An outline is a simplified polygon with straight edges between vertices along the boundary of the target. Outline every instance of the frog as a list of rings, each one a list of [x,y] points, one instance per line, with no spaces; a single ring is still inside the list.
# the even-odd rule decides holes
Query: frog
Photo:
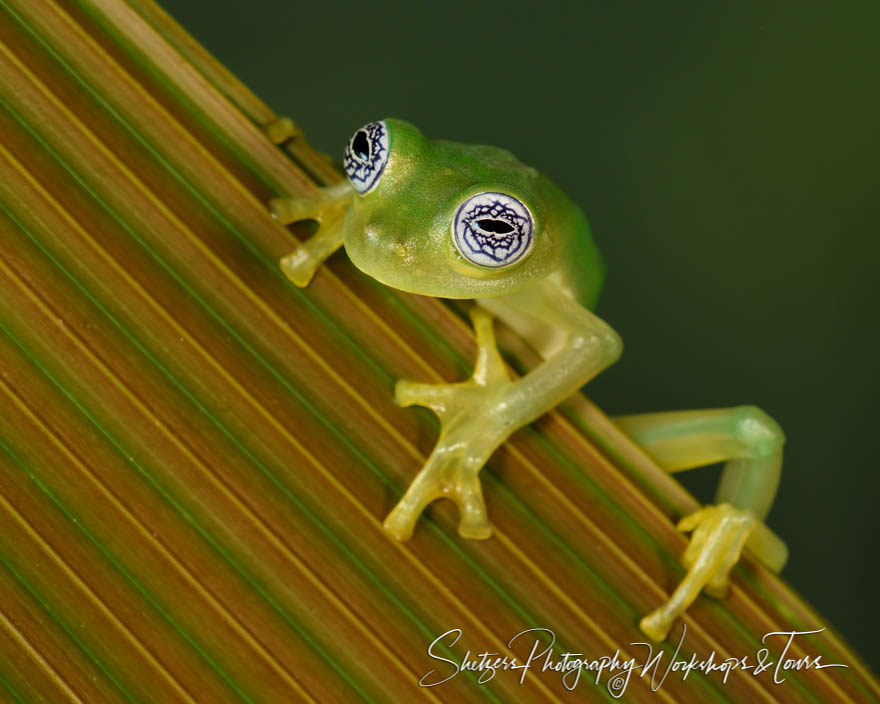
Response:
[[[282,225],[305,220],[317,221],[317,231],[279,262],[284,273],[297,287],[307,286],[322,263],[341,246],[356,268],[379,282],[399,290],[439,298],[473,300],[470,315],[478,348],[473,373],[468,380],[437,384],[398,380],[394,390],[397,404],[426,406],[440,418],[439,438],[429,458],[384,521],[384,529],[394,540],[409,540],[424,509],[437,498],[452,499],[459,509],[458,533],[464,538],[487,539],[493,535],[478,474],[494,451],[515,432],[557,406],[618,359],[622,351],[621,337],[594,312],[605,269],[584,213],[552,181],[504,149],[425,137],[415,126],[401,119],[388,118],[367,123],[353,133],[342,153],[346,179],[303,196],[273,198],[268,205],[272,216]],[[784,436],[777,422],[755,405],[647,413],[615,417],[612,421],[668,473],[724,462],[715,501],[681,518],[676,529],[691,536],[679,561],[687,572],[665,602],[638,622],[643,633],[658,642],[666,639],[673,624],[702,592],[721,599],[728,593],[731,571],[745,550],[775,573],[787,562],[787,547],[765,522],[780,481]],[[494,320],[516,332],[544,361],[518,378],[511,373],[495,344]],[[289,135],[281,122],[267,131],[278,143]]]

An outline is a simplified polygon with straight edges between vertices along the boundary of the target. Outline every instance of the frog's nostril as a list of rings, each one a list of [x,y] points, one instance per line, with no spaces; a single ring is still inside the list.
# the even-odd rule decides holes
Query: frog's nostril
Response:
[[[410,249],[406,242],[401,240],[393,242],[390,246],[390,250],[394,256],[400,259],[407,260],[410,255]]]
[[[355,135],[352,141],[352,150],[355,156],[359,159],[366,162],[370,162],[370,143],[367,135],[365,131],[361,129]]]

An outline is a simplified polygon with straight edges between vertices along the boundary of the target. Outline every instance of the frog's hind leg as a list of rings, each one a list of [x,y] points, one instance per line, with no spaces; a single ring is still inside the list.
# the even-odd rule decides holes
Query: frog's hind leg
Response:
[[[289,279],[301,287],[306,286],[322,262],[344,243],[343,225],[347,207],[354,193],[353,189],[348,182],[341,182],[332,186],[319,189],[312,193],[298,198],[273,198],[269,204],[273,217],[282,224],[311,219],[316,220],[319,226],[318,231],[281,260],[282,269]]]
[[[729,574],[745,546],[771,570],[780,571],[787,558],[787,550],[783,542],[764,525],[763,521],[774,499],[781,471],[784,436],[776,422],[755,406],[742,406],[733,408],[634,415],[615,418],[615,423],[650,454],[666,471],[677,472],[722,461],[726,462],[716,495],[717,505],[705,507],[681,520],[677,527],[684,532],[694,531],[682,560],[689,572],[667,602],[640,622],[642,631],[658,641],[665,638],[673,622],[692,603],[703,587],[713,596],[725,596],[729,583]]]

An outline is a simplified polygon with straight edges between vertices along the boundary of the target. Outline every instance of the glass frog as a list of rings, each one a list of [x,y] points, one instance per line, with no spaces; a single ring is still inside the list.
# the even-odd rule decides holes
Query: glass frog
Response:
[[[436,448],[383,525],[396,540],[408,540],[424,507],[441,496],[454,500],[460,511],[459,533],[466,538],[486,539],[492,536],[478,473],[495,449],[517,429],[539,418],[615,361],[621,353],[621,340],[612,328],[592,312],[603,278],[602,264],[584,215],[552,182],[502,149],[425,138],[413,125],[395,118],[365,124],[350,138],[343,155],[347,181],[299,198],[274,198],[270,205],[274,217],[283,224],[305,219],[318,220],[318,232],[281,261],[282,270],[297,286],[306,286],[322,261],[342,245],[356,267],[384,284],[401,290],[437,297],[476,299],[471,315],[478,348],[473,376],[463,383],[429,384],[399,380],[394,391],[400,405],[425,405],[438,415],[442,426]],[[640,620],[641,631],[657,641],[665,638],[672,624],[704,589],[713,596],[725,596],[730,572],[745,547],[772,570],[780,571],[787,557],[786,546],[763,522],[775,495],[781,470],[783,434],[774,420],[754,406],[634,415],[614,421],[669,473],[725,461],[716,503],[683,518],[677,528],[693,534],[681,560],[688,572],[666,603]],[[510,377],[494,342],[493,317],[501,320],[530,343],[545,361],[518,379]],[[285,136],[284,121],[267,131],[280,142]]]

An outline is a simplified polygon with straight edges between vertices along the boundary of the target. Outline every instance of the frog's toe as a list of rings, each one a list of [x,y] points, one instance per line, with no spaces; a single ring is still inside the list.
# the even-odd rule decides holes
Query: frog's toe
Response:
[[[306,246],[301,244],[292,252],[281,259],[280,263],[282,270],[289,280],[299,287],[304,287],[308,285],[321,264],[321,260],[313,256]]]
[[[669,616],[659,609],[642,618],[639,625],[641,631],[654,641],[662,641],[666,638],[674,620],[674,616],[671,620]]]
[[[398,541],[403,542],[411,538],[415,524],[423,508],[430,502],[426,501],[422,507],[408,502],[404,503],[402,499],[388,515],[383,522],[383,526],[386,532]]]
[[[303,214],[308,212],[309,204],[305,199],[299,198],[277,197],[269,200],[269,210],[271,217],[283,225],[287,225],[307,216]]]
[[[677,530],[684,532],[691,532],[707,518],[710,516],[717,507],[715,506],[705,506],[700,509],[682,518],[676,526]]]
[[[738,560],[750,534],[758,522],[752,511],[736,509],[729,504],[705,507],[685,518],[677,525],[682,531],[694,530],[689,544],[682,557],[682,563],[689,571],[666,603],[640,621],[641,630],[655,640],[664,640],[674,622],[696,598],[703,587],[709,595],[721,598],[725,596],[729,587],[729,573]]]
[[[448,405],[455,388],[455,384],[429,384],[400,379],[395,386],[395,400],[398,405],[403,406],[420,405],[434,409],[444,408]]]
[[[460,516],[458,531],[464,538],[485,539],[491,537],[492,531],[489,523],[480,483],[477,474],[478,469],[461,457],[455,449],[441,443],[434,451],[426,464],[411,484],[405,494],[384,521],[384,529],[397,540],[404,541],[411,537],[415,524],[423,511],[434,499],[445,497],[451,499],[458,505]]]
[[[302,136],[302,131],[289,117],[279,117],[261,126],[263,133],[275,144],[281,144],[287,140]]]

